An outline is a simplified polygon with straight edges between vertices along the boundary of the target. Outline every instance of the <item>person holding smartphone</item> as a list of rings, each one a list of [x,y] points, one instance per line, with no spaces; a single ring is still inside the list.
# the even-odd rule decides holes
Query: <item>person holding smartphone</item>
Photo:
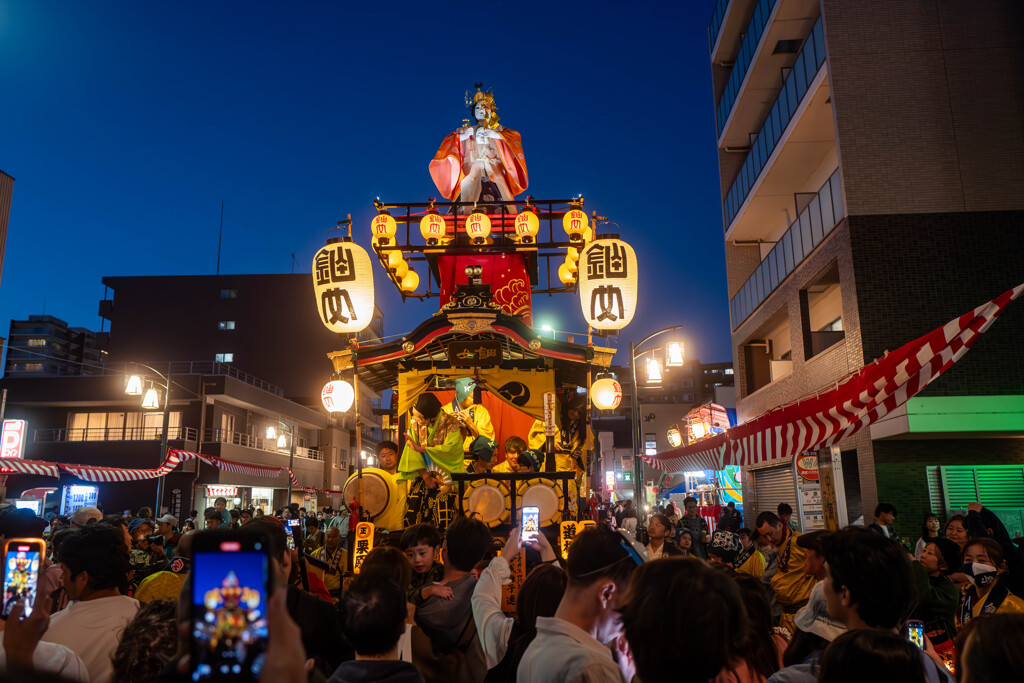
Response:
[[[138,611],[139,601],[120,594],[118,587],[124,581],[129,569],[128,554],[122,529],[102,524],[95,524],[69,533],[58,546],[56,558],[62,569],[64,586],[71,604],[51,617],[49,627],[43,636],[43,640],[65,645],[82,659],[92,681],[110,681],[113,675],[112,656],[118,644],[121,633]]]

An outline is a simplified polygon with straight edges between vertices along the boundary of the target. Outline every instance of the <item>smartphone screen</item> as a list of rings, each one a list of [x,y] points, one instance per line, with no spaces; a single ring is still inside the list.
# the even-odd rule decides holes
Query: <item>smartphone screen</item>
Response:
[[[522,510],[522,517],[523,521],[522,528],[522,542],[535,542],[539,531],[539,508],[535,506],[524,506]]]
[[[909,640],[921,649],[924,649],[925,645],[924,625],[922,621],[916,620],[911,620],[907,622],[908,636]]]
[[[39,575],[46,544],[40,539],[11,539],[5,544],[4,559],[4,599],[2,615],[6,620],[18,599],[25,598],[24,617],[28,617],[31,613],[36,596]]]
[[[195,540],[192,570],[193,610],[192,620],[193,640],[192,681],[228,680],[235,681],[257,681],[263,665],[268,637],[268,628],[266,615],[270,567],[266,541],[252,534],[212,532],[208,538]]]

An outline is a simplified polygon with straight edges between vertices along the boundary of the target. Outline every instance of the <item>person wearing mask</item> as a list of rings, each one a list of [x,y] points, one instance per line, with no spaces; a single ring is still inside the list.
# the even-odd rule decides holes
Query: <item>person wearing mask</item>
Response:
[[[842,623],[848,631],[871,630],[888,632],[894,635],[912,606],[915,595],[909,555],[898,543],[872,531],[854,526],[830,534],[824,539],[823,550],[826,562],[826,577],[823,583],[829,617]],[[917,650],[928,683],[954,683],[942,660],[933,651]],[[828,650],[822,663],[822,677],[828,667]],[[858,678],[855,680],[873,680],[870,678]]]
[[[667,557],[683,555],[683,551],[677,547],[667,538],[673,528],[669,517],[665,515],[653,515],[648,527],[648,534],[649,542],[645,548],[648,560],[660,559]]]
[[[926,544],[939,537],[939,533],[940,525],[938,517],[933,513],[929,512],[924,517],[921,536],[918,540],[915,546],[914,558],[919,561]]]
[[[868,528],[888,538],[895,538],[895,532],[891,526],[897,515],[896,507],[889,503],[880,503],[875,507],[874,521]]]
[[[746,528],[740,528],[737,532],[741,548],[740,552],[733,563],[737,573],[747,574],[756,578],[761,578],[766,568],[766,560],[753,539],[753,532]]]
[[[622,663],[628,663],[622,630],[623,616],[619,609],[629,606],[625,596],[630,588],[630,579],[635,570],[644,563],[643,549],[624,533],[612,531],[605,525],[585,529],[576,535],[568,550],[567,567],[568,580],[565,592],[553,617],[537,617],[537,635],[522,656],[516,678],[519,683],[556,683],[564,681],[586,681],[596,683],[625,683],[632,678],[632,666],[624,672],[605,643],[614,643]],[[658,598],[662,616],[666,599],[664,595]],[[678,649],[679,640],[674,640],[673,649]],[[660,625],[662,617],[651,618]]]
[[[1000,578],[1006,570],[1002,547],[991,538],[976,538],[969,541],[963,551],[963,565],[960,571],[967,576],[969,585],[962,595],[957,611],[956,625],[958,629],[963,628],[973,619],[1000,613],[1024,613],[1024,600],[1010,592]]]
[[[806,603],[815,582],[814,577],[804,571],[805,550],[796,541],[802,535],[792,530],[777,516],[770,512],[763,512],[758,515],[756,522],[759,534],[777,549],[777,570],[769,581],[776,601],[782,608],[781,624],[792,632],[795,630],[792,621],[796,611]]]
[[[129,570],[128,551],[124,544],[123,532],[105,524],[94,524],[70,533],[59,545],[57,560],[63,572],[63,583],[71,604],[51,617],[49,626],[42,637],[44,641],[62,644],[77,654],[86,666],[92,681],[110,681],[113,675],[112,656],[118,645],[121,633],[139,609],[139,601],[121,594],[118,587],[124,583]]]
[[[521,543],[521,527],[515,527],[510,533],[508,539],[499,556],[495,557],[481,573],[475,587],[471,602],[473,615],[483,650],[487,669],[492,670],[506,658],[510,643],[519,641],[529,632],[536,635],[535,620],[537,616],[553,616],[558,603],[564,593],[565,573],[557,564],[556,555],[545,535],[539,532],[536,542]],[[502,585],[511,578],[508,558],[515,558],[524,546],[539,550],[542,563],[534,568],[523,583],[516,604],[518,620],[505,616],[501,609]],[[516,667],[529,642],[520,642],[522,646],[514,660],[507,662],[501,674],[488,675],[489,680],[514,680]],[[562,588],[556,591],[542,589],[531,592],[534,583],[547,572],[552,572],[551,577],[561,576],[561,581],[555,580]],[[524,605],[524,601],[532,594],[534,599],[543,596],[543,604]]]
[[[925,634],[938,654],[947,662],[952,662],[954,651],[955,617],[960,597],[960,591],[948,576],[959,564],[959,547],[948,539],[936,536],[927,543],[919,559],[910,564],[918,601],[912,617],[923,622]]]
[[[682,558],[671,558],[647,563],[634,572],[629,593],[622,599],[621,618],[623,631],[638,679],[646,683],[711,682],[732,661],[741,655],[739,635],[747,632],[749,622],[739,588],[730,576],[704,563]],[[601,675],[588,675],[543,677],[542,681],[602,681],[623,680]],[[558,662],[557,650],[551,650],[551,661]],[[609,651],[598,645],[591,656],[597,658],[599,650]]]
[[[692,553],[697,557],[703,559],[707,559],[706,543],[710,540],[708,522],[698,514],[698,501],[692,496],[684,499],[685,515],[679,519],[679,530],[688,530],[691,534],[693,541]]]
[[[355,659],[341,664],[328,679],[328,683],[355,683],[373,681],[386,681],[390,683],[423,683],[423,677],[414,664],[398,659],[398,643],[405,631],[407,610],[403,593],[386,572],[379,568],[371,567],[361,572],[350,585],[345,595],[341,611],[341,629],[345,637],[355,650]]]
[[[976,536],[989,536],[1000,545],[1008,569],[1000,579],[1013,594],[1024,596],[1024,553],[1014,542],[1001,520],[991,510],[984,508],[980,502],[973,502],[968,505],[968,514],[967,525],[969,530],[977,530]]]

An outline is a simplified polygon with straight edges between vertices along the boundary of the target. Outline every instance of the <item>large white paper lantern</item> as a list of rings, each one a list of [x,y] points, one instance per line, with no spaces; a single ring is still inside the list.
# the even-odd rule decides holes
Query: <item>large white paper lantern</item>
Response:
[[[596,409],[603,410],[612,410],[618,407],[622,398],[622,388],[619,382],[614,379],[605,377],[597,380],[591,386],[591,399]]]
[[[328,412],[347,412],[352,406],[354,399],[354,389],[352,385],[346,381],[342,380],[336,380],[326,383],[322,390],[321,397],[323,405]]]
[[[362,247],[350,241],[341,239],[331,242],[317,252],[313,260],[312,273],[318,310],[323,324],[334,333],[354,333],[365,329],[371,321],[374,313],[374,285],[369,255]]]
[[[578,263],[579,293],[583,315],[592,328],[604,330],[616,330],[625,327],[633,318],[636,310],[637,300],[638,265],[634,249],[624,241],[613,238],[601,238],[582,248]]]

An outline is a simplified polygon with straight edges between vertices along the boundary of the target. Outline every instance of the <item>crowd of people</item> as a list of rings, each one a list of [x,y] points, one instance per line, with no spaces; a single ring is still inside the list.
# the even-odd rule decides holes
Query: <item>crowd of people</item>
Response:
[[[27,605],[16,601],[5,624],[0,664],[5,680],[130,681],[190,681],[190,570],[196,535],[252,531],[267,539],[274,572],[282,582],[268,603],[269,645],[260,681],[538,681],[774,683],[890,681],[932,683],[1024,680],[1024,555],[993,512],[977,504],[941,523],[937,515],[924,518],[920,541],[910,550],[891,531],[896,508],[881,503],[870,525],[802,534],[793,528],[789,506],[761,512],[748,527],[734,508],[726,508],[713,534],[690,497],[680,511],[673,503],[641,514],[629,502],[605,507],[596,525],[579,532],[564,552],[549,529],[525,543],[517,527],[498,540],[480,520],[457,516],[443,530],[424,522],[381,536],[354,575],[348,558],[351,518],[328,507],[314,513],[294,505],[274,511],[228,509],[225,499],[183,521],[142,508],[136,515],[105,515],[97,508],[80,508],[69,517],[39,518],[28,510],[0,507],[2,539],[43,537],[48,549],[32,614],[24,618]],[[511,562],[525,548],[522,582],[511,583]],[[298,520],[303,542],[289,545],[291,520]]]

